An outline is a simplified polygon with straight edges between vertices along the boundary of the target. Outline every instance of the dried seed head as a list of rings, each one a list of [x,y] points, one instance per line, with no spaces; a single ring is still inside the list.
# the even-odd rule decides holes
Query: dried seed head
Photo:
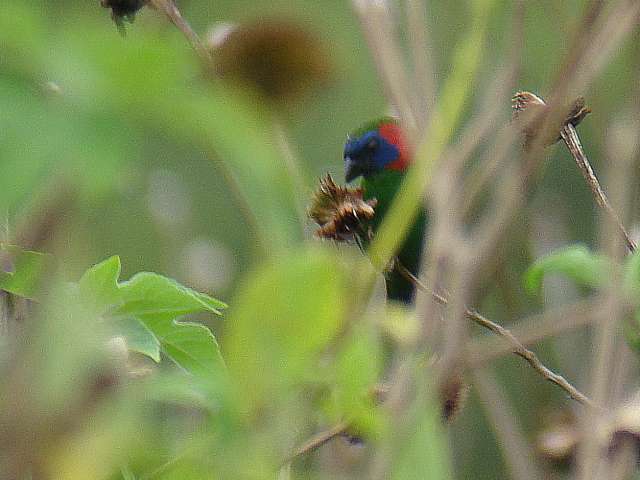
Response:
[[[237,25],[221,24],[209,34],[209,46],[215,60],[215,75],[223,79],[249,87],[269,100],[287,100],[314,87],[325,84],[331,77],[332,67],[328,51],[323,43],[305,27],[294,22],[279,20],[262,20],[251,23]]]
[[[104,8],[110,8],[112,12],[111,16],[121,33],[124,33],[124,21],[133,22],[136,13],[148,3],[148,0],[101,0],[101,6]]]
[[[542,99],[536,95],[530,92],[522,91],[523,92],[518,92],[513,96],[512,100],[513,118],[516,119],[520,117],[522,113],[526,111],[530,111],[539,107],[546,107],[546,103]]]
[[[512,99],[513,118],[521,124],[522,130],[525,136],[525,147],[529,146],[535,137],[541,133],[546,117],[548,106],[544,100],[531,92],[523,91],[515,94]],[[541,143],[546,146],[552,145],[562,138],[559,133],[563,126],[570,124],[576,126],[592,111],[585,104],[584,97],[578,97],[567,109],[568,113],[561,125],[557,129],[557,135],[555,128],[550,130],[550,136]]]
[[[336,185],[331,175],[327,174],[325,178],[321,179],[319,188],[315,193],[308,214],[320,227],[316,232],[316,236],[342,241],[350,241],[355,234],[362,231],[364,222],[372,219],[375,214],[375,207],[377,203],[376,199],[363,200],[363,192],[361,188],[355,188],[343,187]]]

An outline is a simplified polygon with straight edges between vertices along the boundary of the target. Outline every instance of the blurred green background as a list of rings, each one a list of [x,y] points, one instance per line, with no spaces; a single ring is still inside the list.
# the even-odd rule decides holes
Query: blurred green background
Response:
[[[271,226],[299,231],[291,204],[305,206],[319,176],[329,172],[341,179],[342,148],[347,132],[362,122],[389,111],[371,58],[350,3],[343,0],[179,0],[182,14],[202,36],[218,23],[272,18],[296,20],[323,40],[333,65],[330,83],[277,108],[258,105],[255,97],[220,83],[208,84],[199,71],[196,57],[182,37],[159,13],[145,8],[122,37],[98,1],[5,0],[0,12],[0,202],[7,236],[32,223],[59,226],[54,243],[46,246],[62,259],[69,278],[77,278],[88,266],[116,253],[122,258],[124,279],[141,270],[160,272],[227,302],[243,274],[255,267],[263,255],[255,229],[251,227],[225,175],[227,159],[269,174],[262,177],[266,185],[248,185],[256,194],[250,201],[262,217],[278,216]],[[538,307],[522,293],[520,276],[530,261],[551,246],[578,241],[594,244],[596,223],[592,199],[565,148],[555,147],[533,199],[518,218],[519,240],[506,251],[502,277],[480,308],[500,321],[521,317]],[[580,127],[581,138],[596,170],[605,170],[612,132],[638,111],[639,97],[640,39],[637,32],[614,56],[584,96],[594,112]],[[584,1],[527,1],[524,38],[517,88],[545,94],[569,46],[569,38],[583,15]],[[452,443],[458,478],[505,478],[498,447],[473,393],[468,407],[452,427]],[[495,364],[530,439],[540,427],[540,416],[548,406],[567,404],[561,392],[534,375],[517,359],[506,357]],[[449,72],[452,48],[470,23],[468,2],[428,1],[428,25],[437,79],[440,84]],[[510,47],[513,2],[499,1],[492,10],[488,44],[466,118],[481,104],[488,85],[502,67]],[[582,387],[589,376],[582,370],[585,334],[578,332],[544,344],[540,355]],[[277,139],[268,135],[275,122],[281,124],[302,170],[303,190],[295,193],[284,170],[278,180],[278,165],[260,165],[278,158]],[[268,252],[292,250],[302,238],[313,239],[308,221],[303,234],[278,234],[277,229],[267,229],[265,245]],[[236,145],[265,139],[270,143],[263,153]],[[504,92],[502,119],[510,118],[510,92]],[[272,188],[274,197],[262,204],[259,188]],[[200,103],[197,92],[207,93]]]

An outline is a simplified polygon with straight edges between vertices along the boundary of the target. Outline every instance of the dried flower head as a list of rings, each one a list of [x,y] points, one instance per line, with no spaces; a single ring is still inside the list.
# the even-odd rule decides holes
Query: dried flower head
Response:
[[[525,146],[529,145],[531,142],[541,131],[545,121],[545,115],[548,110],[548,106],[544,100],[531,92],[523,91],[515,94],[512,99],[513,119],[521,122],[525,139]],[[556,129],[551,130],[550,138],[546,139],[542,144],[546,146],[551,145],[561,139],[559,132],[563,126],[570,124],[576,126],[592,111],[585,104],[584,97],[578,97],[568,108],[568,113],[561,125],[557,128],[558,134],[555,133]]]
[[[571,108],[569,112],[565,121],[565,124],[571,124],[575,127],[589,114],[592,112],[590,108],[587,107],[584,97],[580,96],[571,104]]]
[[[316,232],[316,236],[342,241],[350,241],[355,234],[363,229],[363,222],[373,219],[375,213],[375,207],[377,203],[376,199],[363,200],[363,192],[361,188],[350,188],[336,185],[331,175],[327,174],[325,178],[321,179],[319,188],[315,193],[308,214],[320,227]]]
[[[330,78],[332,69],[329,54],[323,43],[307,29],[295,22],[279,20],[262,20],[251,23],[238,25],[221,24],[210,33],[208,43],[215,59],[215,75],[223,79],[242,84],[257,91],[266,98],[273,100],[289,99],[313,87],[324,84]]]
[[[104,8],[110,8],[112,12],[111,16],[120,31],[124,34],[124,21],[133,22],[136,13],[148,3],[148,0],[101,0],[101,6]]]
[[[513,117],[518,118],[521,113],[527,110],[538,107],[545,107],[546,103],[542,99],[536,95],[530,92],[522,91],[517,93],[513,96],[512,101]]]

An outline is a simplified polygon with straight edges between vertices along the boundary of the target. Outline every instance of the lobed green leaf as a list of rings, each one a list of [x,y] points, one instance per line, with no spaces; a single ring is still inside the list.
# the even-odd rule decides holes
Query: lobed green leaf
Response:
[[[86,271],[79,281],[79,289],[83,300],[91,302],[92,306],[96,308],[99,313],[103,313],[110,306],[119,302],[121,298],[118,282],[121,270],[120,258],[117,256],[113,256],[108,259],[95,265]]]
[[[123,317],[114,319],[114,324],[115,330],[125,338],[128,349],[135,352],[142,354],[152,359],[157,363],[161,361],[160,354],[160,342],[154,333],[141,321],[134,317]]]
[[[200,293],[181,285],[176,281],[155,273],[143,272],[137,274],[128,281],[120,284],[120,291],[123,303],[116,313],[123,315],[133,315],[142,318],[147,317],[160,318],[170,320],[182,315],[201,312],[210,312],[221,316],[221,310],[227,307],[227,305],[205,294]]]
[[[147,328],[153,333],[160,343],[163,352],[178,365],[190,373],[197,376],[210,376],[215,375],[225,368],[218,344],[213,334],[206,326],[194,323],[173,321],[167,322],[162,318],[153,319],[146,316],[142,321]]]
[[[177,317],[189,314],[207,312],[219,315],[226,304],[209,296],[186,287],[171,279],[155,273],[144,272],[136,275],[127,282],[118,283],[121,267],[119,256],[114,256],[88,269],[79,282],[79,289],[82,300],[98,313],[103,315],[111,307],[116,306],[107,318],[113,323],[116,333],[124,336],[129,349],[147,356],[159,363],[161,351],[186,371],[196,375],[212,374],[225,367],[216,340],[208,327],[192,323],[176,322]]]
[[[0,257],[10,258],[13,267],[11,271],[4,271],[0,268],[0,289],[21,297],[32,299],[36,298],[42,277],[51,259],[50,255],[42,253],[26,250],[14,245],[0,244]]]

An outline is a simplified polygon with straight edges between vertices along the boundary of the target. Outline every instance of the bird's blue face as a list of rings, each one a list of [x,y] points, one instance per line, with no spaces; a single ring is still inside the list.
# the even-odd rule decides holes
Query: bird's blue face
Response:
[[[346,182],[350,182],[360,176],[367,177],[383,170],[396,161],[400,155],[399,149],[382,135],[379,130],[370,130],[359,136],[348,138],[344,148],[345,178]]]

